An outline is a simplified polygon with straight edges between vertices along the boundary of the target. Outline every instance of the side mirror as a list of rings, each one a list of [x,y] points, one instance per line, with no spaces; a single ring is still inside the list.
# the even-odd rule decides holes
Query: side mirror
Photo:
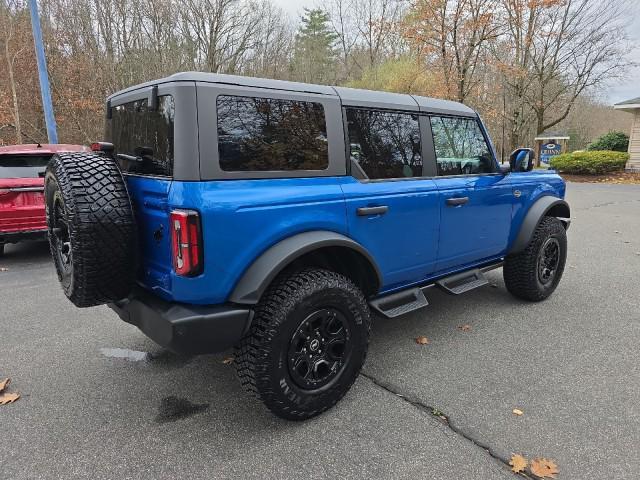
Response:
[[[529,148],[520,148],[513,151],[510,155],[509,160],[511,171],[516,172],[525,172],[530,171],[533,169],[535,161],[535,153],[533,149]]]

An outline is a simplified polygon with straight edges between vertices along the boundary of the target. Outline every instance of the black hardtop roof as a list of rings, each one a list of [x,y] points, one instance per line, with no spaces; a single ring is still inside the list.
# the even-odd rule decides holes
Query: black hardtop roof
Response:
[[[242,76],[200,72],[180,72],[164,78],[139,84],[119,91],[109,96],[108,101],[124,93],[163,83],[176,82],[202,82],[242,86],[340,97],[342,105],[351,106],[374,107],[399,110],[422,111],[451,115],[476,116],[475,110],[460,103],[456,102],[413,95],[342,87],[336,87],[287,81]]]

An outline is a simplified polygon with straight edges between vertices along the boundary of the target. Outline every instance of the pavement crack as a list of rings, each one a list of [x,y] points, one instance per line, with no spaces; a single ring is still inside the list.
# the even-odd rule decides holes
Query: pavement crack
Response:
[[[507,468],[512,469],[509,464],[510,456],[507,452],[498,452],[485,441],[481,440],[478,435],[466,431],[457,425],[452,421],[451,417],[436,407],[426,404],[417,397],[412,395],[401,393],[397,387],[389,383],[381,381],[370,374],[361,371],[360,375],[370,380],[373,384],[389,393],[394,395],[418,409],[425,412],[436,419],[451,430],[452,432],[470,442],[474,445],[484,450],[490,456],[506,466]],[[523,476],[530,478],[526,475]]]

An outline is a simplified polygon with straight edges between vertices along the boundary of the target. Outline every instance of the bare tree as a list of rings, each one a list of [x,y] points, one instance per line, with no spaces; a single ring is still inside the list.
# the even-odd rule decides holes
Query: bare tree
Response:
[[[567,117],[581,95],[622,74],[630,64],[625,53],[627,41],[624,24],[628,5],[622,0],[537,0],[533,1],[517,0],[504,0],[508,29],[501,46],[499,63],[508,91],[511,107],[507,115],[510,126],[510,143],[513,148],[522,142],[522,134],[532,122],[535,133],[539,134],[557,125]]]
[[[16,11],[14,2],[6,3],[3,1],[0,5],[0,18],[2,19],[0,27],[4,33],[3,43],[5,60],[7,69],[12,100],[12,109],[13,125],[15,129],[16,143],[22,143],[22,130],[16,83],[14,72],[14,67],[16,59],[23,51],[26,47],[26,44],[12,52],[11,49],[11,43],[13,39],[15,28],[15,19]]]
[[[444,94],[463,103],[478,85],[476,70],[487,51],[488,44],[499,37],[502,28],[497,18],[498,0],[414,0],[404,24],[404,34],[414,49],[425,58],[425,62],[433,65],[438,69],[444,84]]]
[[[331,0],[326,7],[329,14],[334,31],[338,38],[337,43],[340,49],[345,77],[350,78],[356,73],[361,73],[366,70],[374,69],[390,56],[398,53],[395,48],[398,42],[397,27],[403,14],[403,2],[399,0]]]

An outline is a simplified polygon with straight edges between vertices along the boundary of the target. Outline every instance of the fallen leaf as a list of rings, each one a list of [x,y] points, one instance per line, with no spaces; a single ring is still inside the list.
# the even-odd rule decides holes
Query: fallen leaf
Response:
[[[498,285],[494,283],[492,283],[491,282],[490,287],[494,288],[498,288]]]
[[[619,234],[621,232],[616,230],[614,232],[615,234]]]
[[[531,461],[530,468],[531,473],[540,478],[556,478],[555,475],[559,472],[556,464],[551,460],[544,458],[536,458]]]
[[[509,464],[512,468],[511,467],[512,472],[517,473],[523,472],[527,466],[528,462],[526,458],[519,454],[512,454],[511,460],[510,460]]]
[[[472,330],[472,329],[471,325],[466,324],[457,327],[458,329],[464,332],[468,332]]]
[[[426,345],[430,343],[428,338],[424,336],[420,336],[415,339],[416,343],[417,343],[421,345]]]
[[[4,272],[9,271],[9,268],[4,267],[0,267],[0,272]]]
[[[524,412],[521,410],[516,408],[514,409],[513,409],[512,413],[518,416],[522,416]]]
[[[2,393],[4,391],[11,381],[11,379],[9,378],[3,379],[5,380],[0,381],[0,393]]]
[[[228,365],[234,362],[234,357],[229,356],[229,357],[224,358],[222,361],[223,364]]]
[[[0,405],[5,405],[14,402],[20,398],[20,394],[16,393],[2,393],[4,394],[0,394]]]

